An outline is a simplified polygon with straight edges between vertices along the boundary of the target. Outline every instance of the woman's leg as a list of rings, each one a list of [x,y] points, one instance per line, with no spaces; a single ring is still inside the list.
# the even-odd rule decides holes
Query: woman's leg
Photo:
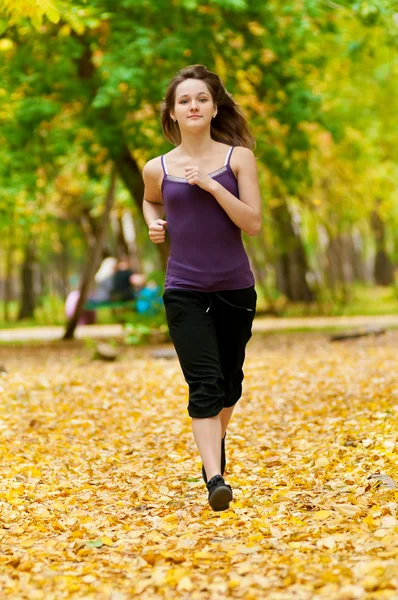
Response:
[[[208,481],[216,475],[220,475],[221,454],[222,423],[219,415],[214,417],[202,419],[192,418],[192,428],[195,441],[204,466],[206,471]]]
[[[222,438],[224,437],[227,430],[228,425],[233,413],[235,406],[236,405],[229,407],[227,407],[223,408],[219,416],[220,416],[222,432],[221,436]]]
[[[246,346],[251,336],[252,324],[256,307],[256,293],[253,287],[247,289],[221,292],[217,294],[213,304],[214,310],[221,365],[224,378],[225,404],[220,416],[222,427],[222,437],[224,437],[235,407],[241,395],[243,376],[243,367]]]
[[[256,293],[254,287],[240,290],[230,290],[217,293],[216,298],[213,303],[219,351],[222,371],[224,379],[224,388],[225,396],[224,409],[226,413],[224,418],[226,427],[232,412],[228,414],[227,410],[233,409],[240,398],[242,390],[243,375],[243,368],[246,346],[252,334],[252,324],[256,307]]]
[[[256,306],[256,294],[254,288],[223,293],[227,297],[228,303],[218,296],[213,305],[213,312],[217,334],[218,347],[222,371],[224,376],[225,404],[217,417],[219,418],[221,432],[215,423],[207,423],[213,419],[205,419],[203,423],[194,423],[201,420],[193,419],[193,430],[208,482],[215,474],[220,474],[221,464],[221,440],[225,435],[236,404],[240,397],[242,388],[243,373],[242,369],[245,356],[246,345],[251,336],[251,328]],[[249,311],[243,310],[246,308],[252,309]]]
[[[224,392],[224,380],[221,368],[216,330],[212,311],[207,310],[209,305],[209,295],[205,293],[180,290],[165,290],[164,300],[171,338],[173,342],[186,380],[189,386],[189,397],[188,412],[192,419],[193,435],[205,468],[210,478],[220,473],[221,465],[221,451],[222,423],[220,415],[222,413],[225,399]]]

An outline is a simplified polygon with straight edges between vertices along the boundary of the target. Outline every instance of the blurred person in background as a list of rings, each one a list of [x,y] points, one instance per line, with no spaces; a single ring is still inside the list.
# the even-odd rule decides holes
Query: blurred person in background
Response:
[[[131,259],[125,255],[118,260],[114,257],[110,256],[106,256],[102,262],[94,277],[94,289],[89,295],[87,302],[87,308],[83,308],[81,312],[78,324],[83,325],[95,324],[96,318],[95,308],[114,302],[128,302],[136,299],[140,291],[144,288],[146,281],[145,275],[134,272],[131,267]],[[65,303],[65,313],[68,320],[74,313],[75,309],[80,297],[80,291],[75,289],[70,292]]]
[[[94,277],[95,288],[93,293],[90,297],[90,300],[101,302],[106,302],[110,300],[111,291],[113,286],[113,280],[117,266],[117,259],[111,256],[107,256],[102,262]]]
[[[135,299],[139,288],[141,288],[145,285],[146,277],[142,274],[136,273],[133,271],[130,257],[125,255],[120,258],[115,267],[110,290],[110,299],[114,302],[122,302]]]

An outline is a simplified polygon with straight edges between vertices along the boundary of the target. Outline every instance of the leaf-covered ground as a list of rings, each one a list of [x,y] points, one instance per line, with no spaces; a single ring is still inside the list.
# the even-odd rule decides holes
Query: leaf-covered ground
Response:
[[[91,351],[80,344],[33,347],[0,347],[0,363],[9,371],[0,375],[1,438],[0,529],[1,540],[0,597],[30,600],[76,598],[99,600],[241,598],[247,600],[398,599],[398,490],[393,483],[398,481],[398,333],[389,333],[385,337],[333,344],[320,334],[254,336],[248,351],[245,392],[227,434],[227,481],[233,486],[235,498],[230,510],[218,514],[208,509],[206,488],[200,478],[200,461],[195,448],[186,411],[186,389],[176,360],[154,360],[149,349],[128,349],[115,364],[90,360]]]

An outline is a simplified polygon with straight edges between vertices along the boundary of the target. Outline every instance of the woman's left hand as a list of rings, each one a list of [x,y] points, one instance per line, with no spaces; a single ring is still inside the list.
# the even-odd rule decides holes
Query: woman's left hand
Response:
[[[192,185],[197,185],[203,189],[210,192],[213,187],[214,180],[206,174],[196,166],[189,166],[185,168],[185,176],[188,182]]]

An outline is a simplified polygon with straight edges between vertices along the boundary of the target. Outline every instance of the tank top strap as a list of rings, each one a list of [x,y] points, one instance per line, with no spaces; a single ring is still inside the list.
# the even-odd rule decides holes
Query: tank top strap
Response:
[[[161,162],[163,170],[165,176],[169,174],[168,173],[167,169],[164,155],[161,155]]]
[[[230,160],[232,152],[234,148],[234,146],[231,146],[227,154],[225,161],[224,166],[230,167]]]

